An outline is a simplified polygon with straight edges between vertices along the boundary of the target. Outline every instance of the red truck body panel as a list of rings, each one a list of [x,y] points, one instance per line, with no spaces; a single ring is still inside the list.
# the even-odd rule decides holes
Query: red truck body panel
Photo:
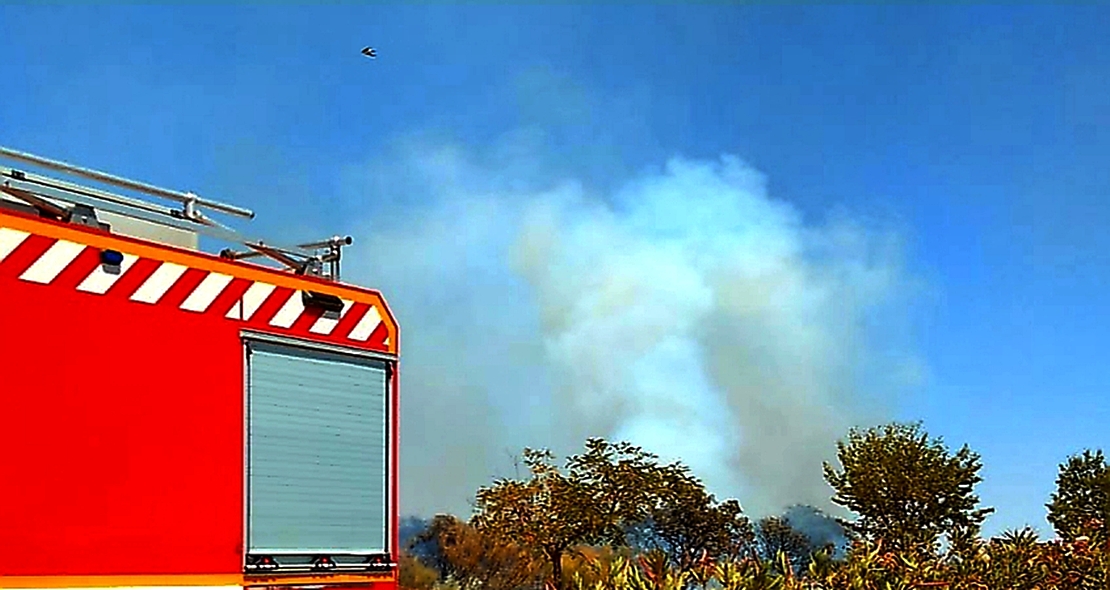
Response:
[[[398,348],[397,324],[377,292],[51,221],[0,211],[0,587],[251,585],[298,581],[244,576],[244,330],[379,352],[395,360]],[[391,548],[397,558],[397,371],[392,372]],[[320,318],[320,312],[299,306],[299,289],[338,295],[348,305],[338,322]],[[100,250],[113,249],[135,258],[115,277],[100,276]],[[395,587],[395,572],[385,575],[301,576],[317,583],[340,580]]]

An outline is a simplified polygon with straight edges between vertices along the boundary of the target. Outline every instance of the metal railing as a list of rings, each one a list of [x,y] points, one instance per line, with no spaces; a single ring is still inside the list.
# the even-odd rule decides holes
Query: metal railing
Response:
[[[94,187],[86,186],[13,168],[0,166],[0,191],[34,208],[42,215],[65,221],[87,220],[87,210],[102,210],[196,233],[247,247],[246,251],[223,250],[219,255],[232,261],[262,256],[276,261],[293,272],[339,280],[340,262],[343,247],[354,242],[350,236],[337,236],[324,240],[292,246],[278,244],[249,237],[212,219],[203,213],[204,209],[253,220],[255,213],[251,210],[201,197],[194,193],[163,188],[150,184],[0,146],[0,157],[35,166],[80,177],[107,185],[176,202],[181,208],[173,208]],[[68,208],[60,205],[54,201],[74,204]],[[79,216],[75,214],[75,209],[84,208]],[[323,271],[326,263],[329,271]]]

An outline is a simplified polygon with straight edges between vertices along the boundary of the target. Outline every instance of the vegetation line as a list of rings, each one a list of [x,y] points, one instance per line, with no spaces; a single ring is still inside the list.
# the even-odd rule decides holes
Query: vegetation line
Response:
[[[736,499],[717,501],[683,463],[660,464],[658,457],[630,444],[591,439],[560,468],[549,450],[523,450],[528,477],[498,480],[476,492],[475,514],[467,521],[448,515],[407,523],[407,547],[401,558],[401,586],[415,590],[674,590],[691,588],[735,590],[905,590],[921,588],[972,590],[1105,590],[1110,587],[1110,545],[1104,524],[1110,514],[1110,470],[1101,450],[1071,456],[1060,466],[1056,489],[1046,507],[1057,537],[1045,542],[1027,527],[984,540],[981,523],[994,509],[981,506],[974,489],[980,481],[981,457],[965,445],[952,452],[940,438],[931,438],[918,423],[896,424],[853,430],[837,445],[837,465],[824,465],[824,476],[834,492],[831,501],[848,509],[855,517],[840,521],[809,507],[794,507],[783,514],[751,522]]]

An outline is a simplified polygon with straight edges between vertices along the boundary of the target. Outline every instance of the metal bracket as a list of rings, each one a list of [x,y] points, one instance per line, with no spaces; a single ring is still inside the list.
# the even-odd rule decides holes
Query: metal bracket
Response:
[[[340,272],[340,262],[342,255],[342,248],[353,243],[353,238],[349,236],[336,236],[326,240],[298,245],[297,249],[317,251],[315,254],[300,261],[294,261],[287,259],[277,259],[298,274],[303,274],[311,276],[321,276],[335,280],[339,280]],[[274,257],[274,253],[266,246],[262,244],[244,244],[253,250],[239,252],[229,249],[222,250],[220,256],[232,260],[240,260],[263,256]],[[324,274],[322,266],[326,263],[330,266],[328,272]]]
[[[69,211],[68,221],[72,223],[106,231],[110,229],[108,225],[99,221],[93,208],[82,204],[75,204]]]
[[[0,185],[0,191],[29,205],[42,217],[81,225],[104,231],[110,231],[110,225],[99,221],[93,208],[83,204],[76,204],[68,208],[53,203],[41,198],[30,192],[4,185]],[[21,177],[26,177],[21,173],[17,173]]]

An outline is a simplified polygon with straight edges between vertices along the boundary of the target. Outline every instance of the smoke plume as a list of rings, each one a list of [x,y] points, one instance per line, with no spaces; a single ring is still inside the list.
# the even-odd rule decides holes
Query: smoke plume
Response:
[[[821,462],[834,459],[834,443],[850,426],[881,417],[886,400],[919,378],[913,356],[903,353],[896,329],[909,284],[899,264],[899,243],[892,234],[872,231],[842,215],[809,225],[792,205],[769,197],[764,176],[734,156],[707,162],[674,157],[660,169],[645,171],[607,194],[595,194],[573,179],[544,174],[528,150],[502,150],[512,156],[485,158],[456,147],[416,142],[390,157],[352,172],[350,186],[394,197],[369,209],[346,277],[382,289],[402,324],[402,509],[406,514],[469,513],[467,501],[494,476],[514,476],[512,456],[525,446],[550,448],[561,454],[578,451],[587,435],[628,440],[668,460],[682,459],[718,497],[738,497],[749,513],[768,514],[800,502],[829,510],[830,491],[822,479]]]

